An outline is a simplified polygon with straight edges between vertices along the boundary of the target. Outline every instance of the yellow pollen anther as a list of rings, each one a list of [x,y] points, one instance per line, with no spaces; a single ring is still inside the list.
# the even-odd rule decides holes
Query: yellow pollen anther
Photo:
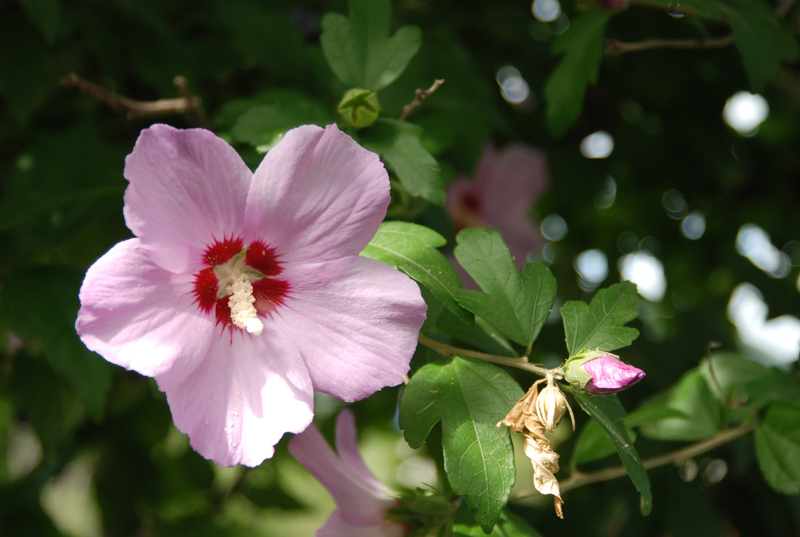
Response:
[[[260,335],[263,329],[263,324],[258,317],[256,309],[254,306],[255,298],[253,294],[253,287],[247,275],[235,270],[228,280],[230,282],[225,291],[230,294],[229,305],[231,312],[231,319],[233,324],[256,336]]]

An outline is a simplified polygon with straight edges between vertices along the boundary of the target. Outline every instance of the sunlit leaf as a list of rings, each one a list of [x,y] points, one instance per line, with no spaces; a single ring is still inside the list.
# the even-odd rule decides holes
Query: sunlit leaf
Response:
[[[502,369],[492,364],[458,357],[429,364],[416,372],[404,390],[400,404],[399,423],[411,447],[419,447],[436,424],[441,421],[444,464],[451,485],[457,494],[465,496],[468,506],[483,530],[488,533],[497,521],[515,480],[514,452],[507,428],[495,426],[523,394],[518,384]]]
[[[652,494],[648,474],[635,447],[624,422],[625,412],[616,395],[594,396],[575,390],[571,390],[583,409],[603,427],[613,441],[622,462],[634,485],[641,495],[641,503],[640,507],[643,515],[647,515],[652,508]]]
[[[763,420],[758,422],[755,432],[755,443],[757,459],[762,472],[768,483],[777,491],[786,494],[800,494],[800,406],[796,403],[782,402],[774,402],[769,408]]]
[[[626,281],[598,291],[589,304],[579,301],[571,301],[564,304],[560,311],[563,319],[567,346],[570,357],[584,350],[598,350],[610,351],[630,345],[639,333],[636,329],[622,326],[638,316],[637,304],[638,298],[635,285]]]
[[[446,241],[441,235],[421,225],[402,222],[384,222],[366,248],[362,251],[361,255],[380,261],[404,272],[425,286],[452,312],[464,322],[471,324],[474,320],[471,314],[462,308],[455,299],[455,292],[461,287],[461,281],[455,270],[446,258],[436,249],[445,245]]]
[[[521,274],[499,232],[476,228],[467,228],[458,234],[455,255],[461,265],[481,287],[484,291],[460,290],[457,294],[457,299],[462,305],[492,325],[505,336],[521,345],[528,346],[536,339],[549,314],[555,299],[556,285],[554,276],[545,266],[537,263],[527,263]]]

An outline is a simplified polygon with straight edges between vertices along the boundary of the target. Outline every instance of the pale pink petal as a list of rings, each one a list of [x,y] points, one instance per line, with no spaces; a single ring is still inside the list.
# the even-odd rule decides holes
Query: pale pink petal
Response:
[[[275,247],[283,262],[301,261],[320,262],[358,254],[374,236],[388,208],[390,187],[388,175],[377,155],[364,149],[333,124],[324,129],[314,126],[302,126],[287,132],[282,141],[268,153],[256,171],[248,197],[245,215],[246,240],[260,239]]]
[[[357,477],[377,497],[391,497],[391,490],[374,476],[364,463],[357,445],[357,432],[354,414],[348,409],[343,409],[338,416],[336,426],[336,444],[339,457],[351,474]]]
[[[416,283],[405,275],[377,261],[358,256],[322,264],[297,266],[288,269],[283,275],[292,283],[291,299],[277,311],[274,320],[276,329],[291,334],[308,366],[315,389],[348,401],[359,400],[384,387],[398,385],[409,369],[409,362],[416,348],[418,333],[425,318],[426,307]]]
[[[77,333],[88,348],[100,354],[108,361],[147,376],[155,376],[169,372],[177,378],[186,378],[203,358],[214,336],[214,320],[200,311],[193,301],[191,276],[173,274],[152,263],[141,247],[138,239],[131,239],[117,244],[89,268],[80,291],[81,306],[76,324]]]
[[[382,492],[377,496],[371,485],[364,483],[360,475],[355,473],[338,458],[317,428],[313,425],[290,440],[289,451],[331,494],[340,510],[347,514],[347,522],[361,526],[378,524],[383,521],[387,506],[393,505],[393,501]]]
[[[510,220],[504,223],[502,227],[496,228],[503,230],[501,233],[511,253],[515,260],[517,267],[521,270],[528,260],[528,256],[530,252],[539,248],[543,244],[543,239],[538,228],[531,219],[521,213],[516,219]]]
[[[491,171],[490,179],[482,184],[483,198],[481,214],[491,226],[503,232],[503,222],[511,215],[522,213],[526,214],[529,208],[548,186],[549,180],[545,158],[541,152],[522,145],[515,145],[507,148],[498,154]]]
[[[485,148],[484,152],[473,174],[471,182],[479,193],[483,195],[492,187],[495,179],[493,172],[498,156],[498,152],[492,144],[488,144]]]
[[[252,173],[232,147],[209,131],[201,129],[180,130],[166,125],[155,125],[142,131],[131,154],[126,159],[124,176],[130,183],[125,193],[124,213],[127,225],[142,242],[142,247],[156,264],[173,272],[194,272],[200,265],[202,253],[213,240],[241,232],[246,198],[250,185]]]
[[[313,416],[313,390],[305,366],[290,340],[266,326],[260,337],[238,331],[232,334],[226,333],[214,340],[205,359],[192,375],[176,386],[169,378],[156,377],[160,388],[165,391],[176,427],[189,436],[191,445],[197,452],[221,466],[232,466],[238,464],[254,467],[273,455],[275,445],[286,432],[299,433],[307,427]]]
[[[400,524],[384,520],[379,524],[364,526],[356,526],[346,522],[338,511],[334,511],[319,530],[315,533],[315,537],[403,537],[406,533],[406,529]]]

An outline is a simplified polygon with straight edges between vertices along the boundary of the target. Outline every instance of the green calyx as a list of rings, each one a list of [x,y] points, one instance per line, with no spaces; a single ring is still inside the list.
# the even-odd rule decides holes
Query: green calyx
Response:
[[[601,356],[610,356],[619,360],[619,357],[609,352],[596,350],[588,351],[584,350],[568,359],[563,367],[564,373],[564,379],[574,387],[582,390],[592,378],[584,369],[582,365]]]
[[[407,492],[400,500],[400,506],[388,509],[386,519],[408,526],[408,537],[414,537],[450,535],[452,530],[450,527],[454,510],[457,505],[444,495],[437,491],[418,489],[414,492]]]
[[[381,109],[376,93],[370,90],[354,88],[347,91],[339,105],[338,112],[344,120],[357,129],[363,128],[372,124],[379,116]]]

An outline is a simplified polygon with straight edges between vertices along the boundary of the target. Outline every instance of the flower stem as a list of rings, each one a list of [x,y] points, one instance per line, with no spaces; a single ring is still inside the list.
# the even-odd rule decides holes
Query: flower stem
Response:
[[[517,358],[504,357],[456,347],[444,344],[420,334],[418,339],[420,343],[445,356],[450,356],[457,355],[481,360],[497,364],[521,369],[535,373],[544,377],[552,370],[527,362],[527,357]]]
[[[677,465],[691,458],[732,441],[753,431],[756,423],[751,422],[744,425],[726,430],[708,438],[675,451],[644,460],[643,465],[646,470],[669,464]],[[559,482],[559,488],[562,493],[588,484],[616,479],[627,474],[626,469],[622,466],[617,466],[589,473],[575,471],[566,479]],[[522,492],[510,497],[509,501],[517,500],[538,494],[536,490]]]

